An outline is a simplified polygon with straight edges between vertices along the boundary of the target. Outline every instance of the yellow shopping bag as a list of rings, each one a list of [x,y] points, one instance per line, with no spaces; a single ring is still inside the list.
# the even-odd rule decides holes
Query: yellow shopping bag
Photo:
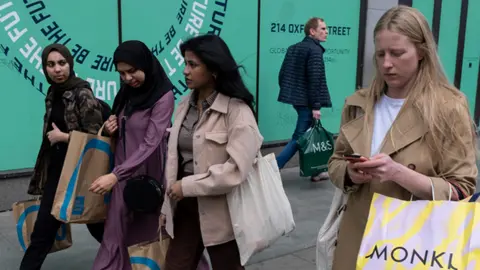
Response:
[[[357,260],[357,269],[375,270],[380,269],[455,269],[469,270],[480,269],[480,215],[474,214],[478,204],[474,203],[478,198],[480,193],[471,197],[469,201],[403,201],[378,194],[374,194],[372,201],[368,220]]]

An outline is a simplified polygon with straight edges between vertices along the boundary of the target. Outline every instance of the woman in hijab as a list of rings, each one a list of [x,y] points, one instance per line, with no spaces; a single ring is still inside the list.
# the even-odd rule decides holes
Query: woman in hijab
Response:
[[[172,90],[173,86],[159,62],[144,43],[137,41],[126,41],[119,46],[114,53],[114,62],[124,84],[118,93],[113,104],[114,115],[109,118],[105,125],[105,131],[111,136],[116,138],[115,165],[112,173],[99,177],[91,186],[90,191],[100,194],[112,191],[104,233],[103,240],[93,266],[93,270],[130,270],[131,266],[128,251],[128,246],[147,241],[152,241],[158,238],[159,214],[137,212],[132,210],[125,204],[124,195],[124,190],[130,178],[140,175],[147,175],[163,185],[164,177],[164,156],[166,152],[168,133],[174,108],[174,96]]]
[[[67,151],[70,131],[75,130],[96,135],[103,122],[101,105],[95,97],[88,82],[75,76],[73,58],[70,52],[65,46],[58,44],[53,44],[46,47],[42,54],[42,67],[47,80],[50,85],[45,101],[46,110],[43,127],[43,138],[34,169],[34,173],[29,186],[28,193],[32,195],[41,195],[42,197],[35,225],[30,240],[30,244],[25,253],[20,268],[21,270],[40,269],[55,240],[56,235],[61,223],[50,214],[63,165]],[[103,224],[88,224],[89,229],[93,236],[100,242],[103,228]]]

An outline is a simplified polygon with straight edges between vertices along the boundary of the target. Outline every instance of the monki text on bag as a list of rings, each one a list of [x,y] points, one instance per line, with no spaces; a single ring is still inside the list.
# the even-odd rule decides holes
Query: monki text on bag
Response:
[[[386,262],[391,260],[397,263],[408,264],[414,266],[422,265],[428,267],[432,267],[440,269],[460,269],[453,265],[454,259],[454,255],[455,254],[439,250],[431,249],[418,249],[399,246],[382,245],[382,246],[375,245],[375,246],[371,254],[365,256],[366,259],[373,260],[382,260]]]

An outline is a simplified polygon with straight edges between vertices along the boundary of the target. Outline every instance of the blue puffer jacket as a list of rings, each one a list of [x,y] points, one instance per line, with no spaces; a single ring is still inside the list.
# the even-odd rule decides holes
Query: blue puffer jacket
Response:
[[[305,37],[302,41],[289,47],[286,54],[279,73],[279,79],[280,93],[277,101],[297,106],[305,106],[315,110],[327,107],[332,107],[329,91],[327,86],[323,56],[325,50],[320,44],[320,42],[310,37]]]

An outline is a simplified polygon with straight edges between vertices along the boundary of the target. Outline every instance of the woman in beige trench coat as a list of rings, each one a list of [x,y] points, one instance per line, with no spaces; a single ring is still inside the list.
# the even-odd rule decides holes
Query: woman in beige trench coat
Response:
[[[329,171],[330,177],[335,186],[346,191],[350,194],[339,232],[333,265],[334,270],[356,270],[356,262],[368,216],[371,200],[374,192],[404,200],[432,200],[432,183],[436,200],[445,200],[452,193],[452,200],[459,200],[471,195],[475,189],[477,173],[476,158],[476,138],[466,99],[462,93],[449,83],[442,69],[436,50],[436,45],[425,17],[415,9],[403,6],[391,8],[384,14],[377,24],[374,31],[376,75],[370,87],[358,91],[346,99],[339,136],[335,145],[335,151],[329,162]],[[343,159],[343,155],[357,153],[369,160],[361,162],[349,162]]]

